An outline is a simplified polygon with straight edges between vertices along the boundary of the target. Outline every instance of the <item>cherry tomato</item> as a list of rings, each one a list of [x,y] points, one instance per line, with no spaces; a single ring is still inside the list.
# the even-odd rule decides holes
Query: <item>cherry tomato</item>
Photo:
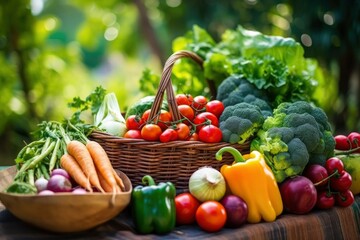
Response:
[[[194,97],[192,104],[192,108],[196,111],[200,111],[204,110],[206,105],[208,101],[206,97],[201,95]]]
[[[345,191],[349,189],[352,183],[352,178],[350,174],[346,171],[344,171],[339,175],[341,176],[334,176],[330,178],[330,186],[331,190],[340,191]]]
[[[145,111],[144,112],[141,118],[142,118],[143,122],[147,122],[148,121],[151,110],[152,109],[149,109]]]
[[[206,111],[209,112],[213,113],[218,119],[224,110],[224,105],[221,101],[217,100],[212,100],[207,103],[205,107]]]
[[[197,133],[195,132],[193,132],[187,140],[192,141],[198,141],[199,139],[199,137]]]
[[[199,132],[201,128],[207,125],[213,125],[217,127],[219,126],[219,121],[217,117],[212,113],[208,112],[202,112],[195,116],[193,122],[196,126],[196,131]]]
[[[164,129],[166,130],[162,132],[159,139],[160,141],[161,142],[166,143],[164,142],[174,141],[178,139],[178,134],[176,130],[171,128],[167,128],[169,129]]]
[[[351,149],[358,148],[360,147],[360,133],[356,132],[352,132],[348,135],[348,139],[349,139],[351,145]],[[360,149],[356,151],[356,152],[360,152]]]
[[[158,141],[162,132],[161,127],[155,124],[150,124],[152,123],[144,125],[142,129],[141,130],[141,136],[144,140],[151,141]]]
[[[343,207],[347,207],[353,204],[354,202],[354,197],[353,193],[349,190],[346,190],[346,191],[335,194],[335,201],[336,205]]]
[[[344,167],[343,163],[340,159],[336,157],[331,157],[333,158],[329,158],[325,163],[325,166],[324,166],[328,172],[329,175],[333,174],[337,169],[338,174],[340,174],[344,171]]]
[[[129,130],[124,134],[124,138],[131,138],[138,139],[142,139],[141,132],[140,130],[131,129]]]
[[[320,209],[328,209],[332,208],[335,204],[335,199],[333,195],[327,191],[319,191],[317,197],[316,207]]]
[[[207,125],[200,129],[199,134],[199,140],[203,142],[210,143],[216,143],[221,141],[222,139],[222,131],[218,127],[211,125]]]
[[[188,125],[189,125],[191,121],[192,122],[195,116],[195,111],[194,113],[193,107],[192,109],[189,105],[181,104],[183,105],[178,105],[178,109],[180,113],[181,116],[187,119],[183,121],[183,122]]]
[[[220,202],[214,201],[206,201],[201,204],[198,208],[195,215],[196,221],[200,228],[208,232],[214,232],[218,231],[222,229],[226,222],[227,217],[225,208],[224,207]]]
[[[176,129],[175,129],[178,135],[178,139],[181,140],[187,140],[190,135],[190,130],[189,126],[184,123],[179,123],[176,125]]]
[[[196,219],[195,218],[196,211],[200,205],[200,203],[192,194],[188,193],[181,193],[175,197],[176,213],[176,223],[179,225],[193,224],[194,223]]]
[[[130,115],[126,120],[126,126],[128,130],[137,130],[141,129],[142,125],[143,127],[144,122],[142,118],[136,115]]]
[[[165,110],[161,110],[159,116],[158,120],[157,125],[159,125],[162,130],[163,131],[168,128],[168,124],[169,126],[172,120],[172,117],[170,113],[171,112],[169,112]]]
[[[348,137],[344,135],[338,135],[334,137],[335,143],[335,149],[342,150],[349,150],[351,145],[350,146],[350,141]]]
[[[177,105],[189,105],[189,106],[191,105],[193,101],[193,97],[189,94],[177,94],[175,97],[175,98]]]

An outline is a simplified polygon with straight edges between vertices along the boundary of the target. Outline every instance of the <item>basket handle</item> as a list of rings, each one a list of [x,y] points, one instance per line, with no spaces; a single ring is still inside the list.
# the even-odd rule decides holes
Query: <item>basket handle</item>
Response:
[[[169,57],[165,63],[161,78],[159,85],[158,90],[155,97],[154,102],[149,115],[149,119],[155,119],[157,114],[160,110],[164,95],[165,90],[166,90],[168,106],[169,106],[169,111],[174,121],[179,121],[181,118],[177,105],[175,98],[175,94],[172,86],[171,79],[172,68],[177,60],[184,57],[192,59],[202,67],[203,65],[203,60],[196,54],[190,51],[185,50],[181,50],[174,53]]]

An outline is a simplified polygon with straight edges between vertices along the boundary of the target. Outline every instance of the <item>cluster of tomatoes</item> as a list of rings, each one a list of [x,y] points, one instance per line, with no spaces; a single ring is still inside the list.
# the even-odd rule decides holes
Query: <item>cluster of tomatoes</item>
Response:
[[[350,206],[354,202],[354,198],[353,194],[350,189],[352,182],[352,177],[344,168],[343,162],[337,157],[332,157],[327,160],[324,166],[316,164],[310,166],[305,169],[303,175],[311,180],[314,184],[316,188],[317,192],[317,198],[316,207],[320,209],[327,209],[331,208],[336,205],[338,206],[345,207]]]
[[[358,132],[352,132],[347,135],[342,135],[342,134],[334,136],[335,144],[335,149],[340,150],[351,150],[355,153],[360,153],[360,133]]]
[[[189,140],[200,141],[210,143],[220,142],[222,139],[222,133],[219,127],[219,118],[225,108],[222,102],[217,100],[213,100],[209,101],[206,97],[200,95],[193,97],[189,94],[177,94],[175,97],[179,112],[182,117],[180,121],[173,121],[172,116],[170,112],[162,109],[155,119],[149,119],[151,109],[146,110],[141,116],[133,115],[129,116],[126,120],[127,131],[123,137],[142,139],[149,141],[153,141],[168,142],[178,140],[184,141]]]

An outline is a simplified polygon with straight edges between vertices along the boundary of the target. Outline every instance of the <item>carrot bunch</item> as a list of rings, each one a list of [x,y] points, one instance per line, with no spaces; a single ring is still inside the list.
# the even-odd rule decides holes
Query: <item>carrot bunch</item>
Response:
[[[101,145],[97,142],[88,140],[85,144],[77,140],[72,140],[67,142],[66,147],[67,152],[61,157],[60,162],[61,167],[66,170],[73,179],[82,187],[92,192],[92,185],[102,192],[106,192],[119,193],[125,191],[125,188],[122,180],[118,175],[112,166],[107,154]]]

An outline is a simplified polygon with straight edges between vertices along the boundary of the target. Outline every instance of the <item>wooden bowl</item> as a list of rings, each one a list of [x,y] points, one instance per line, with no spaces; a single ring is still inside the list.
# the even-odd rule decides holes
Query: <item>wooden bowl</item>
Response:
[[[87,230],[106,222],[119,214],[127,207],[130,202],[131,197],[132,185],[128,177],[123,172],[116,170],[124,183],[126,191],[115,195],[111,193],[90,193],[84,194],[58,193],[55,195],[37,195],[15,194],[4,193],[3,191],[6,187],[0,186],[0,200],[7,209],[18,218],[28,223],[37,227],[55,232],[77,232]],[[9,169],[6,173],[9,175],[9,171],[14,171]],[[2,177],[0,172],[0,178]]]

